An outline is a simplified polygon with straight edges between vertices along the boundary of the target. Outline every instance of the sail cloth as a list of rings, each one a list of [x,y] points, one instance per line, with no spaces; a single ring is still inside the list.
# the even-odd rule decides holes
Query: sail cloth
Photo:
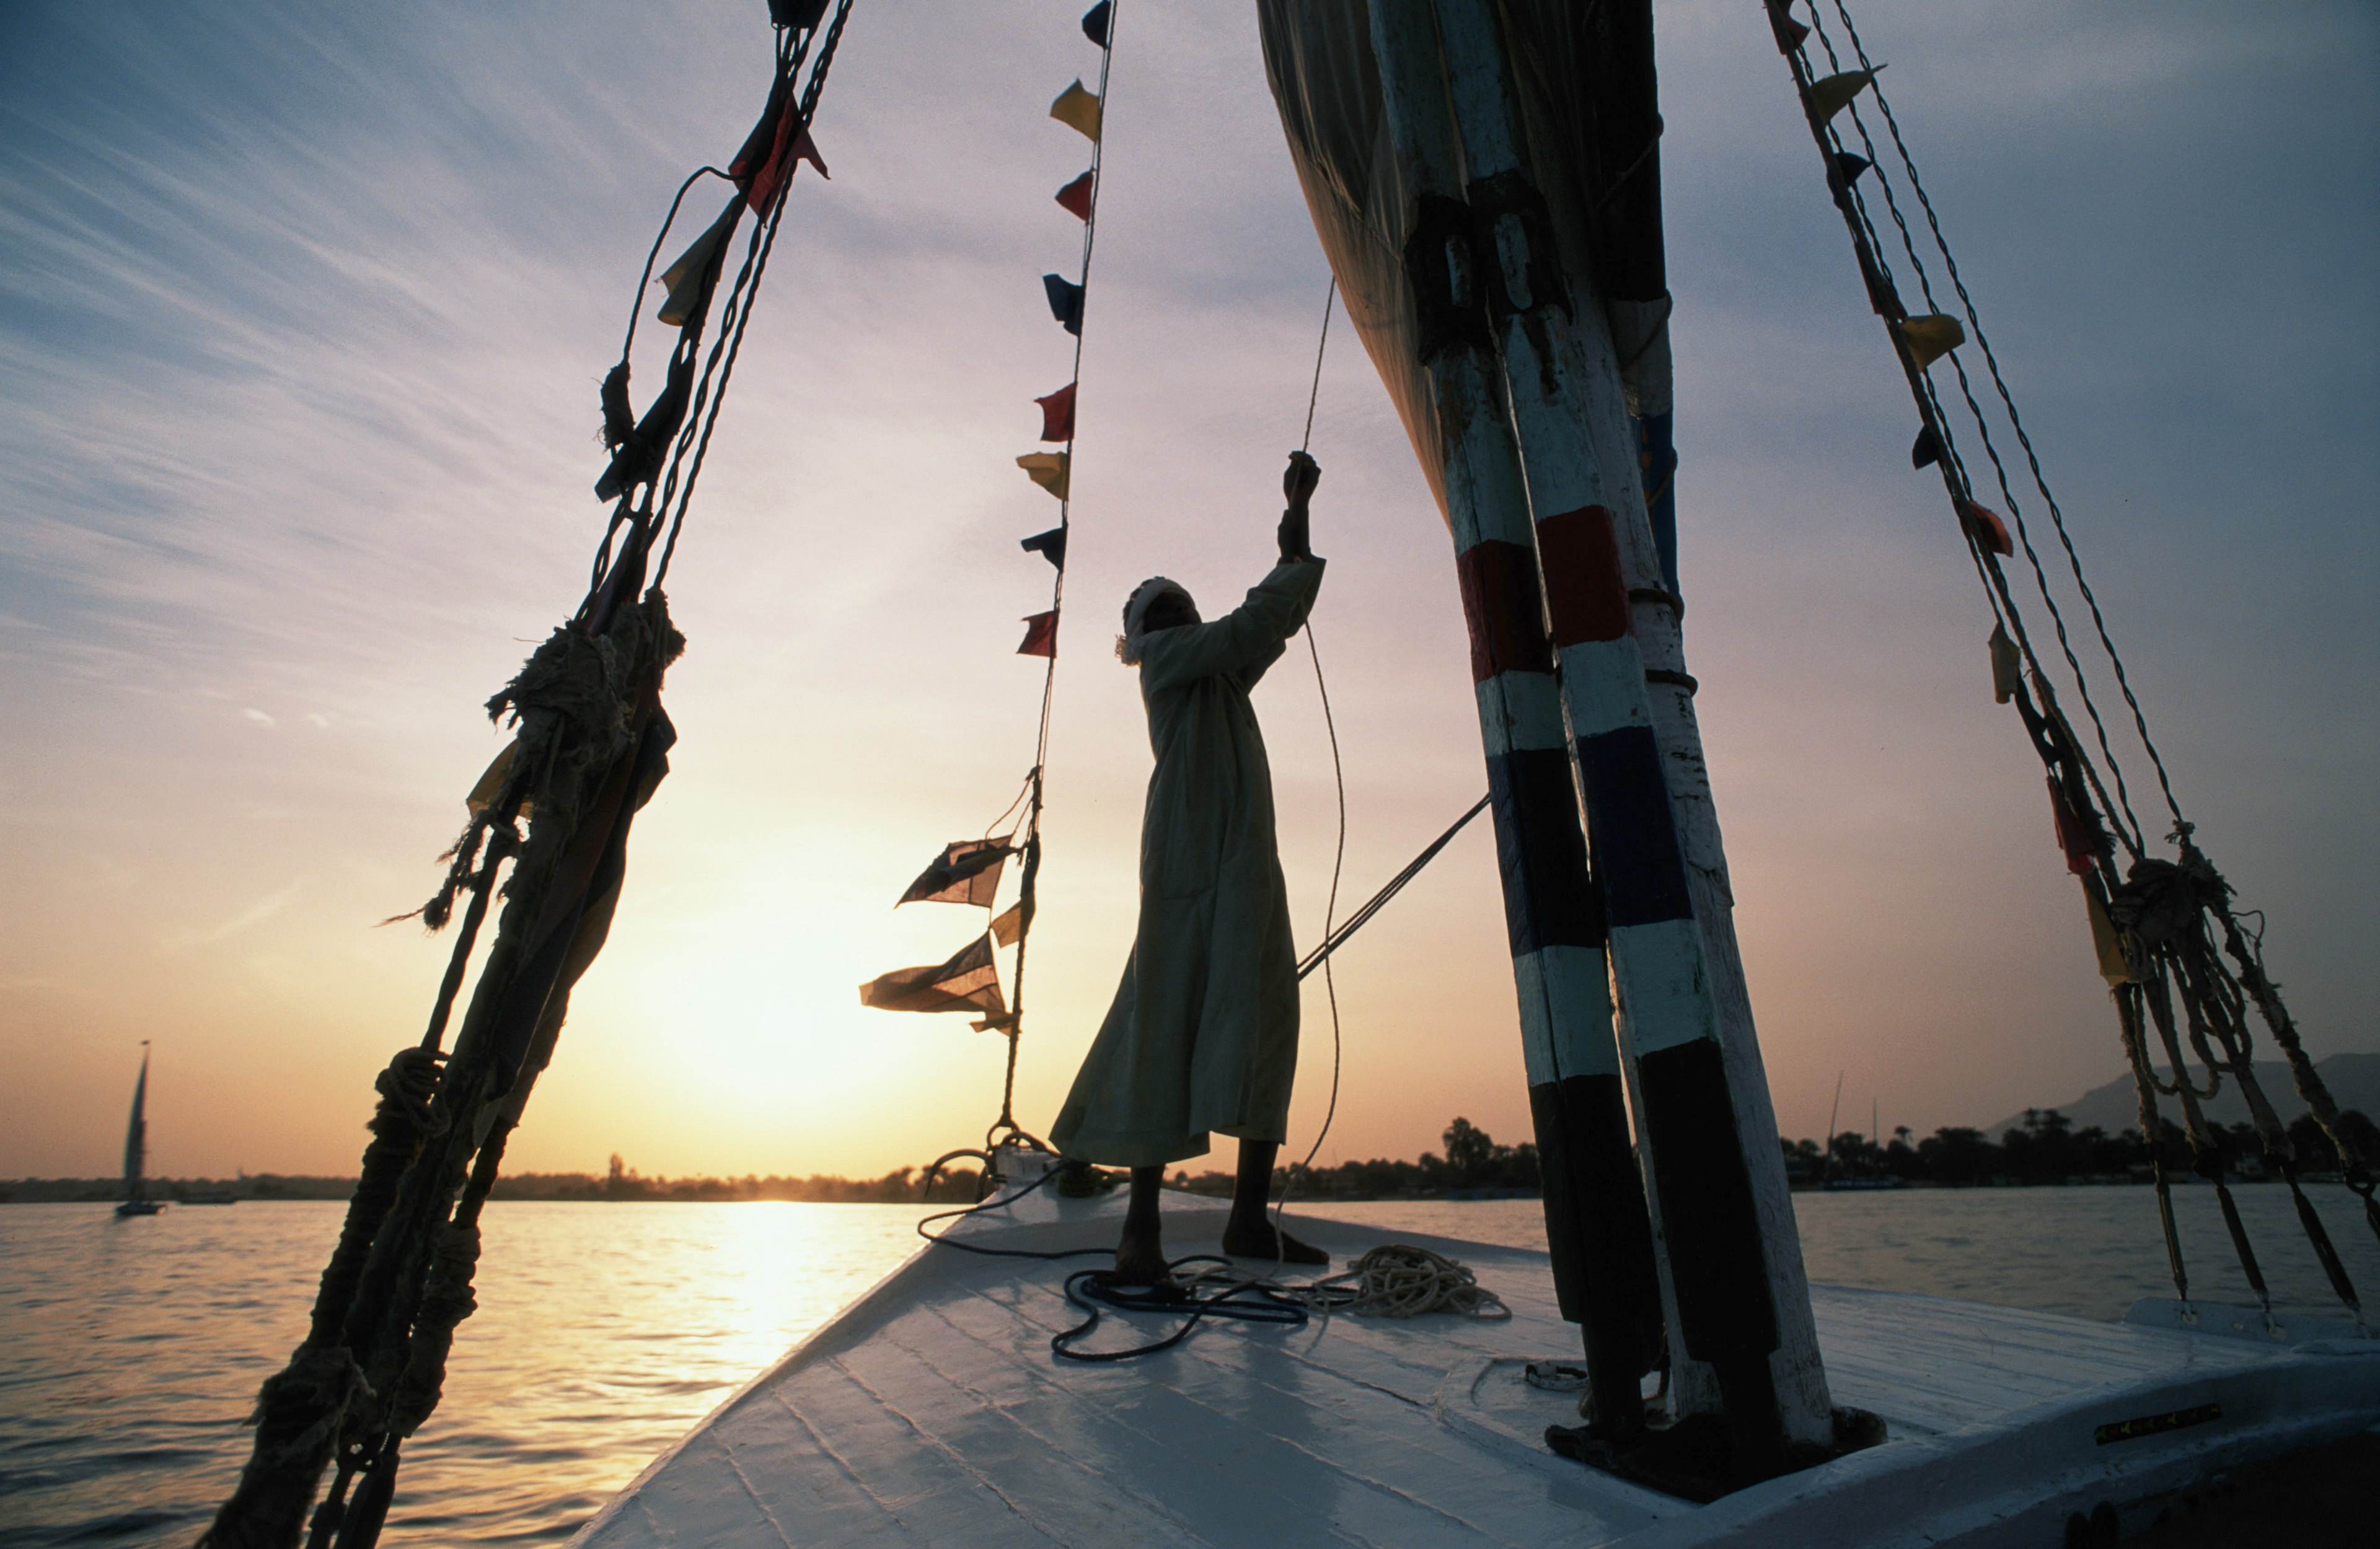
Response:
[[[1581,7],[1562,0],[1504,0],[1502,10],[1518,70],[1535,181],[1548,200],[1577,321],[1585,329],[1609,328],[1633,416],[1668,415],[1671,405],[1650,9],[1645,0]],[[1445,502],[1441,440],[1402,254],[1416,212],[1391,151],[1365,0],[1257,0],[1267,74],[1310,214],[1348,313],[1391,397],[1443,516]],[[1599,309],[1575,306],[1584,297],[1600,298]]]
[[[1145,636],[1139,676],[1156,762],[1144,806],[1137,933],[1115,998],[1050,1135],[1064,1155],[1115,1167],[1156,1166],[1206,1153],[1210,1131],[1275,1143],[1284,1138],[1299,1032],[1296,960],[1277,845],[1269,766],[1248,694],[1309,613],[1321,581],[1321,560],[1280,563],[1232,612],[1210,623],[1157,631]]]

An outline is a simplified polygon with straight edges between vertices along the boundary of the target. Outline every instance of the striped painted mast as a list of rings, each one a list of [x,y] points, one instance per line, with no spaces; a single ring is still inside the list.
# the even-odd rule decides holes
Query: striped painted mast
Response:
[[[1680,679],[1678,668],[1652,663],[1637,633],[1639,598],[1661,581],[1632,458],[1600,456],[1588,426],[1617,394],[1618,370],[1606,332],[1579,328],[1545,200],[1531,179],[1516,87],[1501,26],[1490,0],[1434,0],[1449,100],[1461,146],[1479,262],[1526,488],[1595,861],[1607,911],[1609,950],[1676,1316],[1671,1337],[1688,1360],[1707,1365],[1733,1438],[1739,1470],[1767,1471],[1781,1465],[1787,1442],[1828,1443],[1832,1418],[1747,1001],[1734,1032],[1752,1058],[1729,1059],[1711,959],[1655,724],[1647,667]],[[1647,604],[1643,621],[1681,664],[1675,610]],[[1671,739],[1693,729],[1671,710]],[[1602,345],[1590,361],[1581,333]],[[1599,405],[1587,383],[1606,378]],[[1694,805],[1708,817],[1706,786]],[[1429,0],[1393,0],[1420,10]]]
[[[1415,6],[1375,4],[1370,13],[1389,127],[1416,211],[1405,258],[1425,332],[1422,352],[1439,412],[1448,502],[1488,777],[1551,1255],[1562,1316],[1581,1325],[1597,1429],[1622,1437],[1642,1428],[1641,1375],[1658,1363],[1661,1312],[1649,1216],[1630,1136],[1609,987],[1602,907],[1590,874],[1517,447],[1502,410],[1487,315],[1471,271],[1469,226],[1450,134],[1420,132],[1446,117],[1427,0]]]

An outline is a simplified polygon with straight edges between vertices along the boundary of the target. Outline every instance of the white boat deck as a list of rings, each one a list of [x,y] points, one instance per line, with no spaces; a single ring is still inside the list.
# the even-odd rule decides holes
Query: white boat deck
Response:
[[[1081,1320],[1059,1292],[1065,1275],[1099,1260],[1038,1262],[929,1248],[733,1398],[625,1490],[575,1542],[583,1546],[1046,1545],[1351,1545],[2059,1544],[2068,1513],[2112,1501],[2135,1527],[2163,1497],[2204,1482],[2215,1470],[2346,1435],[2380,1422],[2380,1341],[2345,1338],[2287,1345],[2215,1316],[2184,1332],[2163,1303],[2119,1325],[1916,1297],[1814,1287],[1818,1330],[1835,1400],[1884,1417],[1886,1444],[1700,1507],[1558,1458],[1542,1445],[1545,1425],[1575,1422],[1573,1396],[1531,1388],[1520,1379],[1527,1361],[1579,1358],[1576,1330],[1560,1320],[1543,1253],[1402,1236],[1460,1257],[1514,1310],[1512,1321],[1317,1319],[1304,1330],[1211,1322],[1169,1353],[1101,1366],[1054,1360],[1049,1337]],[[1049,1249],[1112,1243],[1120,1201],[1065,1201],[1043,1194],[963,1226],[983,1246]],[[1223,1216],[1208,1202],[1168,1195],[1168,1252],[1214,1252]],[[1387,1239],[1378,1228],[1303,1217],[1298,1231],[1343,1261]],[[1090,1348],[1117,1349],[1171,1333],[1175,1319],[1109,1313]],[[2099,1426],[2212,1406],[2220,1416],[2113,1443],[2096,1439]],[[2352,1331],[2298,1326],[2291,1337]]]

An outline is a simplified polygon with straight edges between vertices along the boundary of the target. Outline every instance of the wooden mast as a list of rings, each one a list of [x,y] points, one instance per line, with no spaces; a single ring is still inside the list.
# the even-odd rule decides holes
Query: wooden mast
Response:
[[[1383,79],[1416,75],[1415,62],[1390,63],[1389,49],[1444,60],[1443,98],[1426,105],[1418,90],[1388,93],[1391,122],[1418,110],[1417,139],[1452,115],[1478,263],[1526,488],[1597,870],[1609,914],[1611,955],[1645,1156],[1661,1219],[1682,1409],[1724,1408],[1744,1468],[1774,1467],[1787,1442],[1826,1444],[1832,1422],[1773,1120],[1727,907],[1724,862],[1687,694],[1677,609],[1666,593],[1628,439],[1618,364],[1593,296],[1571,296],[1544,199],[1533,183],[1512,63],[1494,7],[1483,0],[1374,0],[1372,25]]]
[[[1628,1134],[1623,1082],[1614,1033],[1601,909],[1591,882],[1516,447],[1502,411],[1485,309],[1470,260],[1470,236],[1426,0],[1418,7],[1375,6],[1371,18],[1392,140],[1414,200],[1414,233],[1404,252],[1425,322],[1423,354],[1443,434],[1446,502],[1454,539],[1489,781],[1555,1281],[1563,1316],[1581,1325],[1597,1428],[1622,1437],[1642,1428],[1641,1375],[1658,1361],[1659,1296],[1646,1206]]]

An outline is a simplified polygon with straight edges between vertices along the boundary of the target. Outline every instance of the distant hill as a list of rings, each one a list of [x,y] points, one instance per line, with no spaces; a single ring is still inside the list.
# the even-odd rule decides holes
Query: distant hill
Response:
[[[2316,1061],[2315,1067],[2341,1110],[2354,1109],[2380,1121],[2380,1053],[2338,1054]],[[2137,1096],[2129,1072],[2069,1102],[2051,1105],[2078,1130],[2098,1127],[2112,1134],[2138,1126]],[[2285,1062],[2258,1060],[2253,1067],[2260,1084],[2286,1125],[2307,1112]],[[2233,1083],[2226,1079],[2217,1096],[2204,1107],[2211,1119],[2225,1125],[2248,1122],[2249,1113]],[[1996,1141],[2008,1130],[2022,1128],[2023,1114],[2019,1112],[1985,1128],[1985,1133]],[[2175,1099],[2160,1095],[2159,1110],[2170,1121],[2180,1119]],[[2204,1073],[2193,1065],[2193,1074],[2204,1087]]]

